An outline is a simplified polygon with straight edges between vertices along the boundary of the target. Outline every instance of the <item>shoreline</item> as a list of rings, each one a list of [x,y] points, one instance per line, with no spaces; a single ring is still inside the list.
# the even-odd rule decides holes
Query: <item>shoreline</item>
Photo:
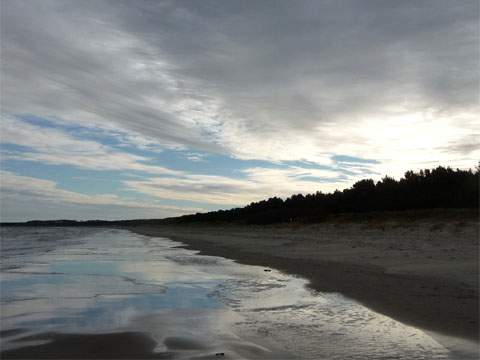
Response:
[[[284,224],[264,226],[238,225],[144,225],[124,228],[143,235],[165,237],[184,243],[186,248],[197,250],[202,254],[229,258],[244,264],[270,267],[308,279],[312,290],[323,292],[338,292],[361,303],[373,310],[410,325],[445,335],[479,342],[478,235],[478,221],[475,214],[466,213],[461,216],[425,217],[416,220],[384,217],[363,221],[343,219],[334,219],[318,224]],[[398,246],[399,234],[405,241]]]

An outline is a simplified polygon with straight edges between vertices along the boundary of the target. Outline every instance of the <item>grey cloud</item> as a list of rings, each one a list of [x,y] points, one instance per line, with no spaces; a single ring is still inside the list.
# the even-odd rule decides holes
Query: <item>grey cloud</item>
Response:
[[[352,126],[360,119],[382,116],[393,105],[402,104],[406,111],[421,111],[428,109],[452,115],[461,110],[478,111],[478,1],[401,1],[393,2],[366,0],[362,1],[166,1],[6,2],[2,4],[4,75],[4,107],[9,111],[48,114],[78,120],[83,116],[157,139],[161,143],[217,152],[229,152],[235,156],[260,158],[265,156],[258,145],[273,146],[279,143],[292,148],[276,156],[288,153],[298,157],[295,147],[301,139],[315,145],[317,154],[328,153],[337,142],[366,144],[366,140],[347,134],[331,137],[332,127]],[[468,125],[458,122],[455,126],[468,129]]]
[[[200,78],[223,90],[256,94],[288,87],[309,78],[315,78],[320,90],[329,91],[323,85],[346,87],[359,85],[366,86],[387,81],[398,81],[397,87],[411,81],[422,82],[426,87],[431,78],[436,79],[437,74],[427,70],[430,65],[447,66],[443,68],[449,74],[453,62],[471,76],[477,61],[475,52],[478,33],[478,3],[473,1],[454,4],[448,1],[397,2],[367,1],[319,2],[244,2],[240,5],[234,2],[176,2],[168,14],[171,21],[161,22],[154,8],[148,7],[149,16],[141,17],[142,22],[129,22],[137,32],[146,34],[145,38],[173,55],[187,74]],[[412,78],[402,79],[408,72],[420,67],[425,71]],[[183,4],[183,13],[178,10],[179,4]]]
[[[453,152],[458,153],[463,155],[467,155],[478,152],[480,149],[480,133],[474,133],[464,137],[460,140],[455,142],[450,143],[441,150],[448,152]]]
[[[178,116],[181,110],[164,109],[187,98],[180,88],[178,77],[171,77],[168,65],[163,64],[155,49],[149,48],[141,39],[115,28],[114,24],[108,23],[108,13],[97,14],[95,9],[82,10],[76,3],[30,2],[14,2],[2,6],[3,23],[2,40],[4,82],[2,90],[4,110],[14,113],[30,113],[46,116],[61,117],[77,122],[94,121],[95,125],[117,126],[131,130],[165,143],[180,146],[192,146],[214,151],[217,147],[202,141],[200,129],[195,124],[180,120]],[[160,98],[163,103],[153,105],[148,102]],[[145,69],[131,69],[138,64]]]
[[[251,202],[274,196],[288,197],[294,193],[311,193],[319,190],[326,191],[332,191],[336,188],[348,186],[359,176],[367,173],[352,168],[348,175],[343,175],[344,169],[317,169],[297,167],[293,166],[285,169],[263,168],[259,167],[246,169],[242,171],[244,178],[233,178],[221,176],[190,174],[179,178],[153,177],[147,179],[129,180],[124,182],[125,186],[130,190],[147,195],[154,198],[165,199],[187,200],[202,204],[215,204],[219,206],[234,206],[245,205]]]

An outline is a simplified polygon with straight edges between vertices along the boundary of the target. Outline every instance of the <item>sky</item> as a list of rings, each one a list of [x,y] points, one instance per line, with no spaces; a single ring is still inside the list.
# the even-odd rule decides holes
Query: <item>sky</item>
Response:
[[[343,189],[364,178],[401,177],[405,171],[444,166],[466,169],[475,167],[480,158],[479,51],[479,1],[410,0],[220,1],[17,0],[1,2],[1,50],[0,205],[2,221],[21,221],[35,219],[103,219],[158,218],[240,206],[269,197]]]

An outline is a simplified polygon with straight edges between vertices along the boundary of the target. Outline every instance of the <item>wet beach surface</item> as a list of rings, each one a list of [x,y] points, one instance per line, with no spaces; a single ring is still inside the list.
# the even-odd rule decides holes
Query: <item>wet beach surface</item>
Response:
[[[225,258],[200,255],[195,251],[182,248],[180,243],[168,239],[138,235],[125,230],[76,228],[2,228],[1,334],[2,358],[78,358],[267,359],[309,358],[314,359],[442,359],[459,358],[428,333],[372,311],[362,305],[335,293],[317,293],[305,288],[306,280],[288,275],[273,269],[239,264]],[[474,352],[466,351],[461,356],[475,356]]]

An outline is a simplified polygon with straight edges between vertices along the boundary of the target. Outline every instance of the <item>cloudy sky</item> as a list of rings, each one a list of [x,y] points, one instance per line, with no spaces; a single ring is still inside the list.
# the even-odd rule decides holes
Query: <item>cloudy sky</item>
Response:
[[[386,1],[382,0],[300,1],[87,1],[16,1],[1,1],[1,216],[3,221],[58,218],[154,218],[243,205],[266,197],[342,189],[365,177],[380,179],[385,173],[399,178],[408,169],[430,168],[438,165],[473,168],[480,157],[479,84],[479,4],[477,0]]]

